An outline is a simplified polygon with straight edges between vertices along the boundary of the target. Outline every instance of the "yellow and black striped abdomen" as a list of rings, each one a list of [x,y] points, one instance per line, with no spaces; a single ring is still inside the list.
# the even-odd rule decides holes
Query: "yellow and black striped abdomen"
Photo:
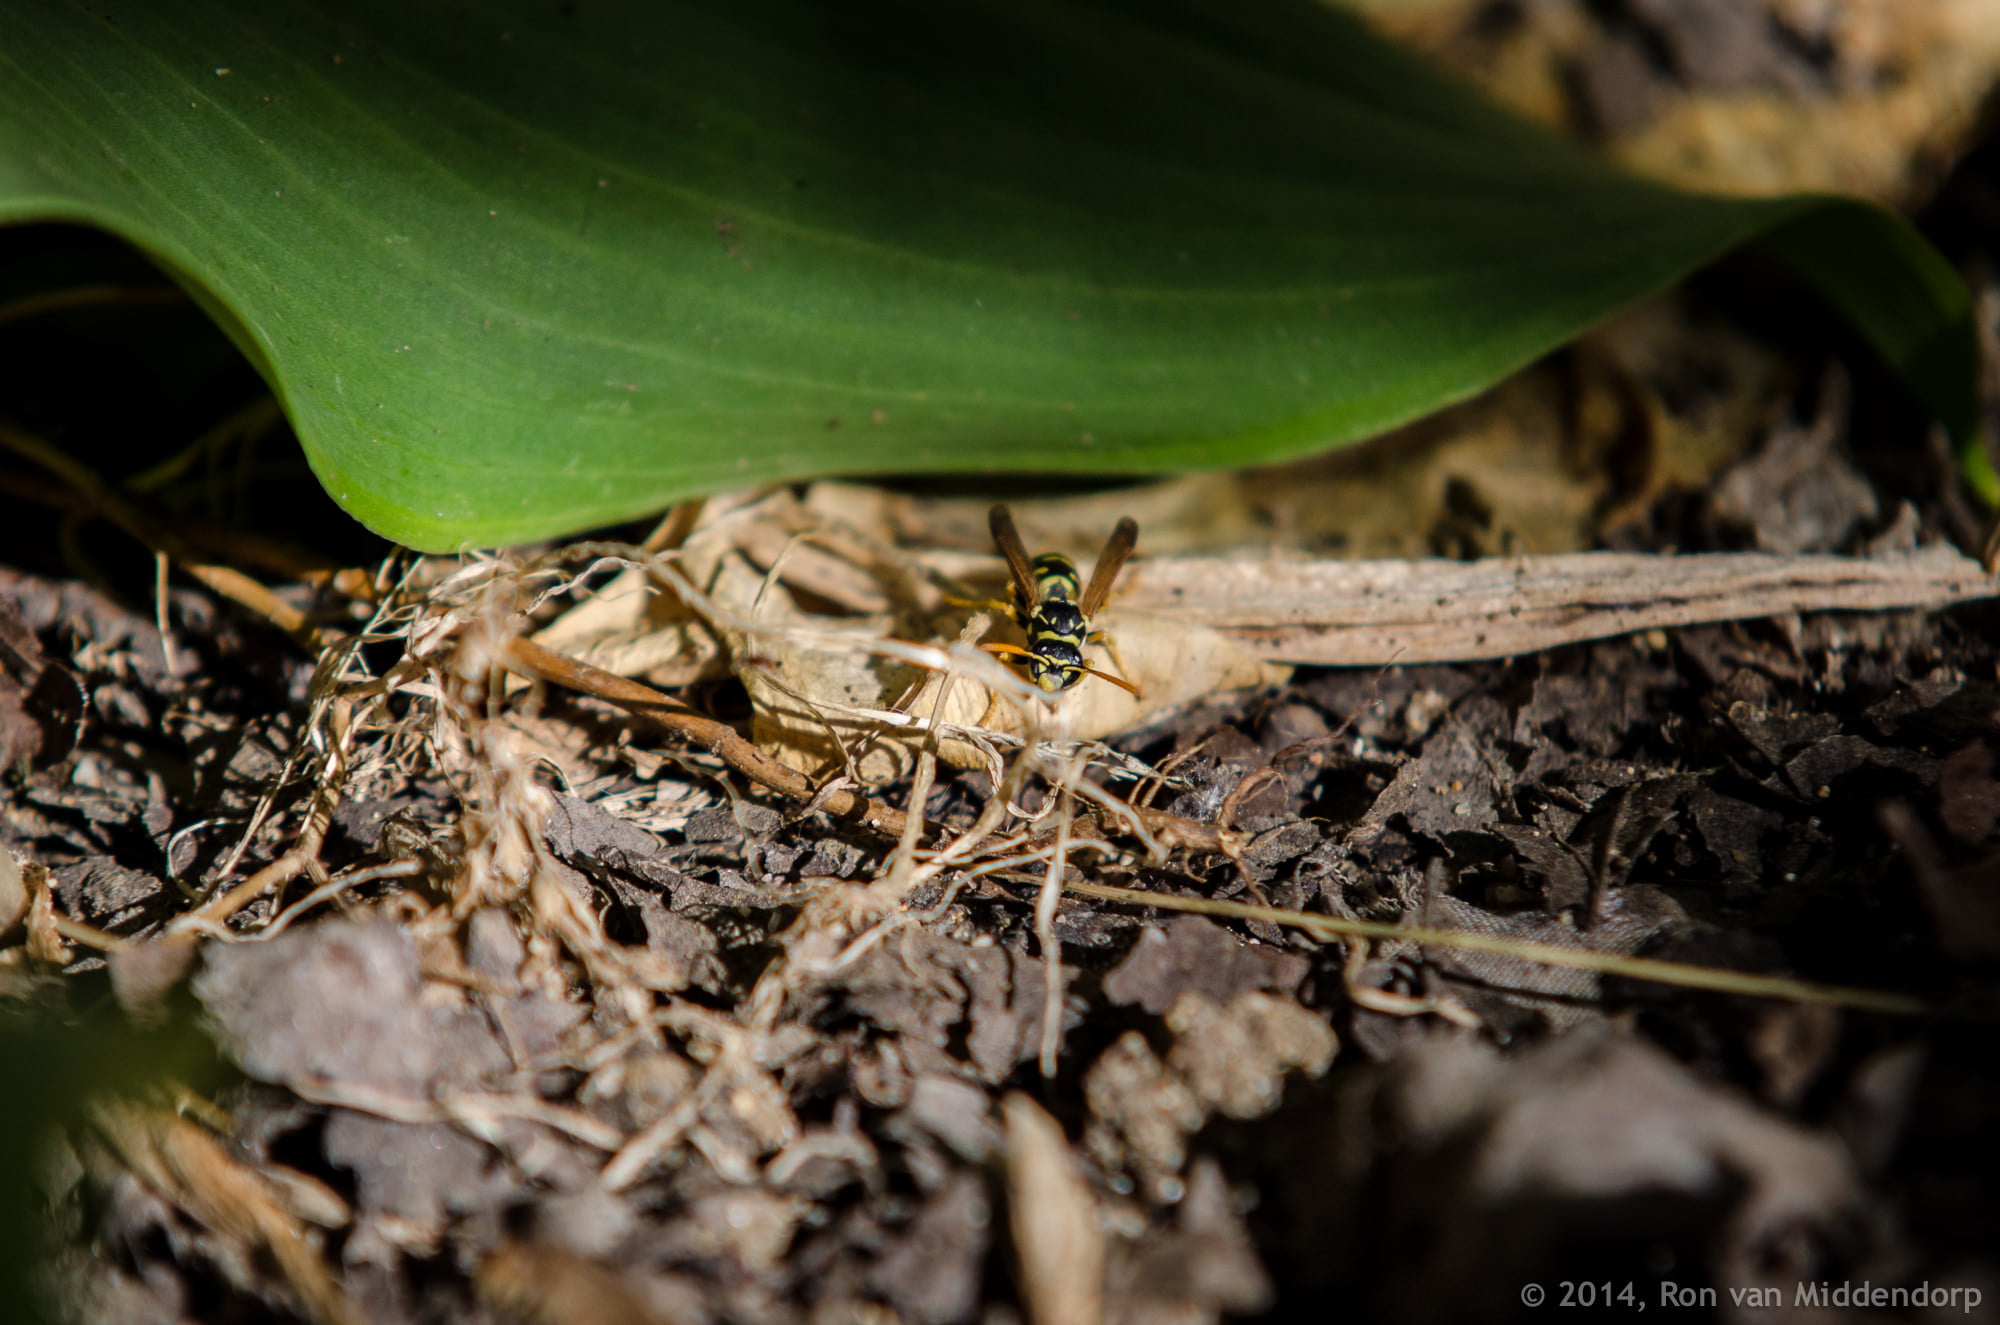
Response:
[[[1060,598],[1075,602],[1081,593],[1081,578],[1075,565],[1068,556],[1058,553],[1050,553],[1036,558],[1031,566],[1038,600]]]

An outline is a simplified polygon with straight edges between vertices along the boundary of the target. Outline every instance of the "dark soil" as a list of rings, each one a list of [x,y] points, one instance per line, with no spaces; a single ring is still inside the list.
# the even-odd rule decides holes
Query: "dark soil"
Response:
[[[362,1320],[743,1319],[866,1319],[872,1303],[914,1320],[993,1319],[1018,1297],[1009,1131],[1000,1098],[1023,1090],[1063,1125],[1107,1243],[1116,1319],[1319,1314],[1330,1301],[1407,1319],[1506,1314],[1527,1284],[1750,1288],[1806,1282],[1992,1286],[1999,1097],[1991,1073],[1996,854],[1996,656],[1972,610],[1943,618],[1822,620],[1694,630],[1663,643],[1621,640],[1510,663],[1315,675],[1130,737],[1125,748],[1156,763],[1184,755],[1168,810],[1200,822],[1252,770],[1283,774],[1236,811],[1243,860],[1125,861],[1077,878],[1480,932],[1924,995],[1947,1011],[1917,1020],[1696,992],[1403,943],[1351,955],[1255,922],[1232,926],[1068,899],[1058,922],[1067,987],[1059,1075],[1044,1083],[1034,1067],[1043,1009],[1031,870],[970,880],[944,908],[759,1006],[760,977],[810,933],[811,902],[878,876],[890,846],[823,819],[713,796],[664,833],[606,812],[607,798],[660,792],[607,760],[590,798],[558,797],[544,843],[565,894],[601,917],[606,939],[657,969],[649,1039],[555,941],[538,905],[481,906],[454,922],[434,880],[464,866],[458,793],[421,777],[342,803],[321,858],[329,872],[403,858],[435,875],[361,885],[265,942],[200,945],[190,990],[240,1082],[216,1084],[232,1163],[315,1193],[326,1220],[300,1227]],[[7,590],[32,638],[71,663],[88,706],[77,749],[9,788],[8,845],[47,866],[58,911],[117,935],[147,935],[189,905],[174,881],[212,875],[296,744],[308,660],[187,593],[175,596],[176,672],[151,625],[89,590],[13,575]],[[184,1193],[120,1175],[133,1142],[101,1122],[74,1134],[65,1279],[91,1320],[248,1319],[313,1309],[249,1234]],[[78,1014],[153,1000],[150,944],[104,959],[78,947],[39,1001]],[[606,1186],[607,1150],[664,1121],[671,1138],[629,1184]],[[932,814],[963,825],[982,799],[968,777],[937,789]],[[305,801],[280,799],[251,863],[280,850]],[[306,877],[235,919],[247,936],[312,887]],[[566,1105],[588,1128],[506,1113],[502,1098]],[[603,715],[559,705],[544,721],[601,724]]]

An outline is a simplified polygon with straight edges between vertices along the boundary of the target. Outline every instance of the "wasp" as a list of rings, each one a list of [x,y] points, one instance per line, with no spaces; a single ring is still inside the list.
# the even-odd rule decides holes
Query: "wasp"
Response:
[[[999,656],[1018,658],[1030,681],[1053,696],[1076,684],[1088,673],[1140,696],[1142,691],[1122,678],[1086,665],[1081,653],[1085,643],[1110,644],[1103,632],[1090,629],[1090,618],[1100,610],[1118,573],[1135,549],[1138,527],[1130,517],[1119,520],[1097,560],[1086,588],[1075,565],[1066,555],[1051,552],[1030,561],[1007,505],[995,504],[988,515],[993,540],[1009,566],[1013,601],[982,604],[1004,612],[1021,628],[1028,646],[989,642],[981,647]]]

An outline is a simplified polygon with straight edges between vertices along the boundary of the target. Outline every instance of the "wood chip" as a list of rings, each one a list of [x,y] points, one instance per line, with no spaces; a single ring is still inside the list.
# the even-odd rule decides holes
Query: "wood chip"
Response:
[[[1471,561],[1257,561],[1181,558],[1140,560],[1127,569],[1119,603],[1220,629],[1268,660],[1294,664],[1357,666],[1458,661],[1510,657],[1577,642],[1657,629],[1806,612],[1929,609],[1996,596],[2000,581],[1948,546],[1877,559],[1756,554],[1655,555],[1586,553]]]

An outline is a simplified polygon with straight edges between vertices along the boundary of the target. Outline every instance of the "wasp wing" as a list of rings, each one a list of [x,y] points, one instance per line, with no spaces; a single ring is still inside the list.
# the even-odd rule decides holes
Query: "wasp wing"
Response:
[[[994,504],[989,513],[989,524],[994,542],[1007,562],[1018,602],[1024,607],[1034,604],[1037,597],[1037,588],[1029,559],[1008,507],[1003,504]]]
[[[1091,578],[1079,604],[1079,609],[1087,620],[1100,610],[1119,572],[1135,550],[1139,527],[1130,517],[1120,519],[1101,552],[1093,569]]]

